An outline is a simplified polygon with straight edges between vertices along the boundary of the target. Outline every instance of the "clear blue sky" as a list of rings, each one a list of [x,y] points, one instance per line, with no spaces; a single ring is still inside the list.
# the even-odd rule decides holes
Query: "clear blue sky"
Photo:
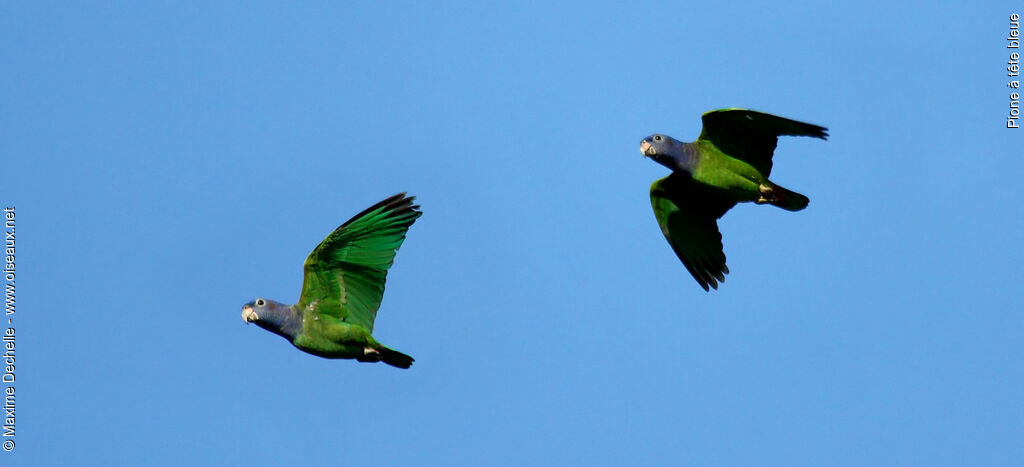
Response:
[[[1004,128],[1010,100],[1004,72],[1011,3],[936,7],[887,1],[849,6],[604,4],[591,2],[501,7],[471,1],[433,5],[373,2],[276,3],[168,2],[62,6],[7,1],[3,4],[0,201],[18,212],[17,449],[0,455],[2,465],[369,465],[717,465],[1007,465],[1024,459],[1024,319],[1022,309],[1024,131]],[[773,180],[811,197],[810,208],[796,214],[765,206],[739,205],[720,222],[732,274],[718,292],[706,293],[690,278],[660,234],[649,205],[648,186],[667,171],[638,153],[640,138],[657,131],[690,141],[699,133],[701,112],[722,107],[748,107],[827,126],[832,139],[784,138],[776,153]],[[402,190],[417,196],[424,212],[397,256],[374,332],[381,341],[417,358],[412,370],[319,359],[240,319],[240,305],[258,296],[296,301],[304,257],[332,229],[370,204]]]

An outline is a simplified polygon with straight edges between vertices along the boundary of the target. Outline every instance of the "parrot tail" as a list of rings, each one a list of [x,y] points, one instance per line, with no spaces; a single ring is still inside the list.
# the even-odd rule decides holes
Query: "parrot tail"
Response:
[[[412,364],[414,360],[412,357],[384,346],[381,346],[378,350],[381,356],[381,360],[389,365],[404,369],[408,369]]]
[[[761,197],[756,201],[759,203],[768,203],[789,211],[799,211],[807,207],[809,203],[809,198],[801,194],[786,189],[780,186],[770,183],[768,187],[762,186]]]

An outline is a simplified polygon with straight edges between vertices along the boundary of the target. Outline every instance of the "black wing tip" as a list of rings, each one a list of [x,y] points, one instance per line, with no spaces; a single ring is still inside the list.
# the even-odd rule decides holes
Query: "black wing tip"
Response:
[[[803,136],[827,140],[829,136],[828,128],[821,126],[789,119],[785,119],[800,126],[798,131],[781,132],[780,135],[793,136]]]
[[[392,213],[392,215],[403,214],[409,212],[415,212],[417,217],[423,213],[420,210],[420,206],[415,203],[416,196],[408,196],[406,192],[401,192],[390,197],[378,203],[379,206]]]
[[[710,114],[718,113],[720,115],[732,112],[749,115],[754,114],[771,117],[780,118],[799,125],[801,128],[799,133],[781,133],[782,135],[793,136],[807,136],[827,140],[829,136],[828,128],[813,124],[802,122],[768,113],[757,110],[741,108],[722,108],[705,112],[702,116],[702,119]]]
[[[810,124],[806,124],[809,128],[807,136],[818,138],[824,140],[828,140],[829,135],[828,128],[816,125]]]
[[[407,192],[401,192],[385,199],[365,209],[348,220],[341,227],[346,226],[372,212],[379,210],[387,211],[389,217],[395,217],[403,215],[410,215],[410,223],[423,214],[419,205],[414,204],[415,196],[407,196]]]
[[[720,283],[725,283],[725,275],[729,273],[728,267],[725,265],[724,261],[717,267],[711,264],[693,264],[689,261],[683,261],[683,264],[687,270],[696,281],[705,291],[710,292],[711,288],[717,290]]]

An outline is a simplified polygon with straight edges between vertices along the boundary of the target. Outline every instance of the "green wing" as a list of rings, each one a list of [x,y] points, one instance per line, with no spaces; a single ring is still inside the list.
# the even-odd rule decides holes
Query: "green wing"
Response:
[[[298,305],[302,310],[315,301],[319,301],[314,308],[317,313],[329,315],[350,323],[359,325],[372,332],[374,320],[383,296],[387,271],[391,266],[397,251],[405,239],[407,230],[422,213],[416,209],[420,207],[413,204],[414,197],[405,197],[405,192],[384,200],[358,214],[335,230],[316,247],[305,261],[303,287]]]
[[[765,113],[742,109],[722,109],[708,112],[702,115],[703,128],[699,139],[710,141],[723,152],[730,156],[744,161],[756,168],[765,176],[769,176],[772,166],[772,154],[777,145],[778,135],[808,136],[827,139],[827,128],[784,118]]]
[[[706,291],[711,287],[717,289],[718,283],[724,281],[724,274],[728,273],[721,237],[716,221],[737,203],[722,197],[692,181],[688,175],[674,173],[669,176],[656,181],[651,186],[651,202],[657,220],[665,237],[678,257],[689,272]]]

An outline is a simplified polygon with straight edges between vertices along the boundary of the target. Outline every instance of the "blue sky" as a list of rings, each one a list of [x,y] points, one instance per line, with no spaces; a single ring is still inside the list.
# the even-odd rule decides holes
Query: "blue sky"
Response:
[[[0,456],[3,465],[248,465],[252,464],[395,465],[1008,465],[1024,457],[1022,306],[1021,130],[1007,130],[1006,41],[1013,4],[935,7],[891,2],[833,6],[574,2],[500,7],[469,1],[443,4],[180,2],[55,5],[8,1],[3,12],[0,202],[18,209],[17,448]],[[731,274],[718,292],[704,293],[675,258],[653,220],[647,187],[667,171],[638,154],[639,140],[657,131],[690,141],[700,132],[700,113],[720,107],[747,107],[827,126],[831,139],[784,138],[777,149],[772,180],[811,197],[810,208],[798,213],[741,204],[720,221]],[[412,369],[318,359],[239,319],[241,305],[259,295],[293,303],[299,294],[302,260],[333,228],[376,201],[402,190],[417,196],[424,212],[397,256],[375,327],[377,339],[417,358]]]

